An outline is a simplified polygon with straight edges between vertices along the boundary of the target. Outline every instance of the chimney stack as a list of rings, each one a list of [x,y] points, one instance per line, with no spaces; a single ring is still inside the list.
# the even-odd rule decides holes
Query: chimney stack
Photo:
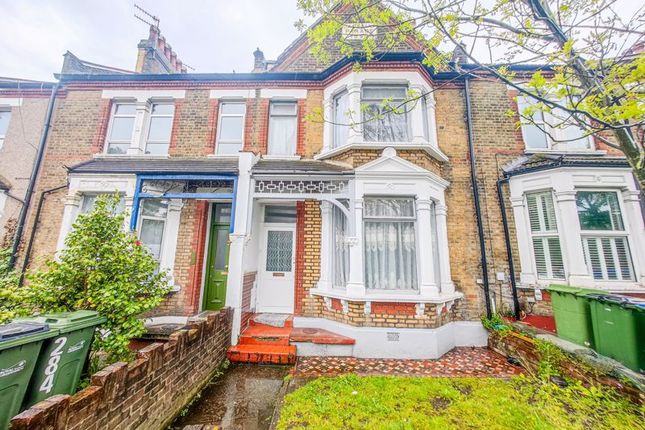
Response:
[[[162,74],[185,73],[187,70],[182,61],[177,58],[177,53],[173,51],[171,46],[160,32],[159,27],[151,24],[148,39],[142,39],[138,45],[138,54],[135,72],[149,74]]]
[[[254,57],[254,67],[252,71],[254,73],[266,71],[267,67],[264,54],[258,47],[253,53]]]

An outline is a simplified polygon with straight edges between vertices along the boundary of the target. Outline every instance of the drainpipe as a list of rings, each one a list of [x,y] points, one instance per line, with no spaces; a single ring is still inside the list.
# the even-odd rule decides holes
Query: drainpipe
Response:
[[[17,254],[27,217],[29,207],[44,154],[47,139],[51,123],[56,95],[60,85],[60,81],[58,81],[52,90],[49,101],[45,119],[45,123],[39,144],[37,153],[28,185],[25,195],[24,203],[19,214],[16,231],[12,247],[9,263],[9,267],[13,268],[16,262]]]
[[[518,298],[512,251],[507,217],[503,194],[502,190],[502,186],[504,183],[508,183],[509,177],[505,175],[497,181],[497,193],[501,212],[507,258],[509,266],[509,275],[511,284],[511,288],[514,310],[514,316],[516,320],[520,320],[520,306]]]
[[[492,315],[489,288],[488,267],[486,254],[484,233],[483,228],[483,224],[479,194],[474,145],[474,140],[472,126],[472,116],[469,83],[469,76],[464,76],[464,89],[466,109],[466,118],[468,137],[468,146],[470,161],[471,180],[473,189],[473,196],[476,214],[477,227],[479,238],[479,244],[481,259],[481,263],[483,275],[483,285],[487,318],[491,318]]]
[[[39,220],[43,205],[44,205],[45,197],[49,194],[56,191],[67,188],[67,184],[64,185],[45,190],[41,193],[38,204],[27,247],[25,253],[24,261],[21,270],[19,281],[19,286],[22,286],[27,268],[30,261],[30,257],[33,244]]]

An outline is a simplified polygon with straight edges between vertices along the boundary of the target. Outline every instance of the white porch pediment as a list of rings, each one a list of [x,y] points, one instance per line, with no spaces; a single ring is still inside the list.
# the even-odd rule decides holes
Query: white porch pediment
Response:
[[[442,189],[448,188],[449,182],[438,175],[398,156],[394,148],[388,147],[383,150],[381,157],[360,166],[355,169],[355,176],[358,180],[362,177],[401,178],[424,178],[429,180]]]

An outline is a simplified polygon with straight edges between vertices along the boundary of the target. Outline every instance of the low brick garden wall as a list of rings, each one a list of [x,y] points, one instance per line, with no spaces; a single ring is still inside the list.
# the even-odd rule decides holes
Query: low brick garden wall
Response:
[[[11,430],[62,429],[79,430],[106,429],[114,430],[135,428],[148,429],[164,429],[184,407],[205,385],[217,371],[226,358],[226,349],[230,345],[232,310],[226,309],[189,320],[188,326],[170,335],[168,342],[152,344],[139,351],[135,360],[129,363],[118,362],[92,375],[90,386],[73,395],[57,395],[37,404],[13,418],[10,425]]]
[[[560,370],[563,376],[581,381],[586,385],[600,385],[614,389],[619,393],[630,398],[637,403],[645,403],[645,393],[637,387],[637,382],[631,383],[625,378],[619,378],[620,370],[605,364],[595,364],[590,357],[583,362],[581,357],[562,351],[568,359],[561,363]],[[541,358],[541,354],[537,347],[537,341],[529,335],[512,331],[502,333],[493,331],[489,334],[488,343],[489,348],[507,357],[512,357],[520,361],[523,366],[531,373],[537,373]]]

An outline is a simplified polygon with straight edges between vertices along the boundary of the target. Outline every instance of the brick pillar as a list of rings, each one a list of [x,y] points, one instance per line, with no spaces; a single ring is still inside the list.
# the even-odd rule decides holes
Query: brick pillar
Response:
[[[183,104],[183,99],[175,99],[175,105],[174,109],[175,109],[172,127],[171,133],[170,144],[168,150],[168,155],[176,155],[177,143],[177,139],[178,135],[179,125],[181,121],[181,112]]]
[[[208,215],[209,203],[205,201],[196,201],[195,216],[195,223],[193,231],[192,249],[191,251],[194,256],[194,259],[189,271],[188,287],[189,289],[186,306],[192,315],[196,313],[200,310],[200,305],[199,301],[204,270],[204,262],[206,238],[209,232],[208,219]]]
[[[215,154],[216,149],[217,131],[218,120],[219,104],[219,99],[210,99],[209,103],[208,126],[209,131],[205,149],[204,150],[204,155],[208,155]]]
[[[100,153],[104,150],[104,146],[106,139],[107,130],[109,122],[111,112],[112,108],[112,99],[102,99],[100,103],[99,112],[99,122],[96,133],[93,140],[92,153]]]
[[[304,232],[305,216],[305,209],[304,202],[297,202],[295,249],[296,254],[295,261],[295,274],[294,286],[295,290],[294,299],[294,313],[297,315],[303,315],[303,299],[305,298],[306,294],[303,283],[304,256],[305,238]]]

